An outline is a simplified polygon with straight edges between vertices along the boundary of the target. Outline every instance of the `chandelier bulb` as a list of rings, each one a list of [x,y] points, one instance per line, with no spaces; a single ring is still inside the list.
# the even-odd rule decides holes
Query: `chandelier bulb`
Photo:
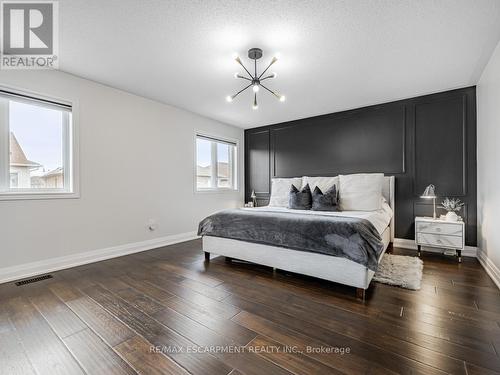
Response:
[[[254,84],[252,89],[254,93],[260,92],[259,91],[260,88],[258,84]]]
[[[234,78],[237,78],[235,79],[239,78],[239,73],[237,72],[235,73],[234,74]]]
[[[272,72],[271,77],[272,78],[277,78],[277,73],[276,72]]]
[[[283,95],[279,95],[281,96],[279,98],[280,102],[284,102],[286,99],[287,98]]]
[[[233,97],[231,96],[226,96],[226,101],[228,102],[232,102],[233,101]]]

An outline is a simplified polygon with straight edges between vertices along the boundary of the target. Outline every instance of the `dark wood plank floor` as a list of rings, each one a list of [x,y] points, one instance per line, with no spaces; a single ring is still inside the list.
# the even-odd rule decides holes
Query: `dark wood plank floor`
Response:
[[[370,288],[365,304],[354,298],[354,288],[235,261],[230,264],[218,257],[205,264],[200,241],[197,240],[53,273],[54,278],[18,287],[11,283],[0,285],[0,374],[7,374],[211,374],[446,374],[500,374],[500,292],[474,258],[465,258],[461,265],[451,258],[436,254],[423,254],[424,269],[423,288],[419,291],[411,291],[376,283]],[[416,255],[403,249],[392,249],[394,253]]]

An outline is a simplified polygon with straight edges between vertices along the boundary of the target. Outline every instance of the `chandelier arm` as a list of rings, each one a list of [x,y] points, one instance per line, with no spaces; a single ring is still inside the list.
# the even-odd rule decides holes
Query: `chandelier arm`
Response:
[[[253,79],[254,78],[248,70],[244,65],[239,58],[235,60],[243,67],[243,68],[249,76],[249,77]]]
[[[265,73],[277,60],[274,58],[273,58],[267,67],[260,75],[258,78],[260,79]]]
[[[252,81],[252,79],[239,75],[237,75],[237,78],[244,79],[245,80]]]
[[[269,92],[279,99],[280,99],[280,96],[276,93],[265,86],[261,84],[259,85]]]
[[[253,85],[251,84],[249,84],[249,85],[242,89],[232,96],[233,100],[235,98],[241,93],[247,89],[251,86]]]
[[[260,81],[266,80],[267,79],[274,78],[274,76],[272,75],[268,75],[270,76],[267,76],[263,78],[260,79]]]

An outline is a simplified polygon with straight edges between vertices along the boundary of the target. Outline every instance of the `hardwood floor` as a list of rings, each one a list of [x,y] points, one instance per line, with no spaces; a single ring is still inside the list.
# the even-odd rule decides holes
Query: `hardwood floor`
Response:
[[[235,261],[229,264],[219,257],[205,263],[200,241],[196,240],[53,273],[53,278],[22,286],[9,283],[0,285],[0,374],[232,374],[453,374],[500,374],[500,292],[475,259],[465,257],[462,264],[441,255],[424,253],[424,284],[420,291],[411,291],[376,283],[368,291],[365,304],[354,298],[354,289],[320,280]],[[414,255],[416,253],[394,248],[393,253]]]

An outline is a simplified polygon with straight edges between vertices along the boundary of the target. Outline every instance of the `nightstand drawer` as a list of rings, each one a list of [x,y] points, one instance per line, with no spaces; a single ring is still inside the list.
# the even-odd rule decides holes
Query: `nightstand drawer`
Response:
[[[416,222],[417,227],[416,229],[417,233],[425,233],[438,234],[458,236],[462,236],[462,225],[460,224],[447,223],[425,222]]]
[[[428,233],[417,233],[417,243],[420,245],[428,245],[433,246],[454,248],[458,249],[462,249],[463,245],[463,241],[462,236],[445,235],[439,234],[440,235]]]

